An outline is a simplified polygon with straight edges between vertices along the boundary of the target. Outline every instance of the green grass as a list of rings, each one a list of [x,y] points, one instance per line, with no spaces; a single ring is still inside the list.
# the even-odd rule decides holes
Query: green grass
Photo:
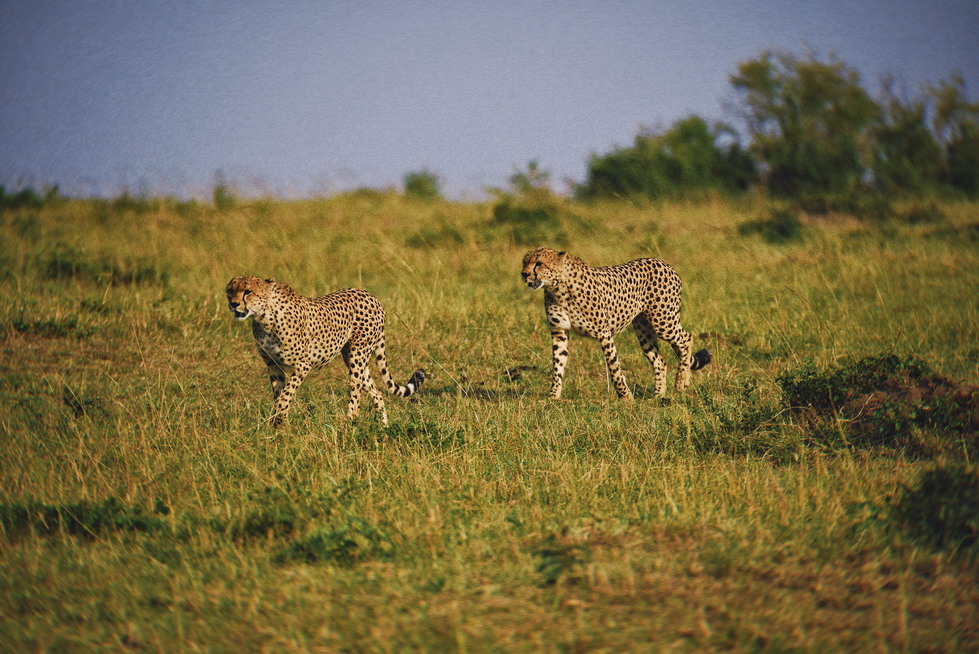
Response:
[[[956,543],[975,543],[974,518],[943,496],[941,470],[975,463],[975,385],[979,380],[977,204],[942,204],[933,220],[863,223],[839,216],[806,219],[797,239],[767,239],[739,227],[780,211],[762,200],[632,207],[624,204],[562,207],[550,218],[569,250],[595,266],[655,255],[673,263],[685,282],[684,324],[715,357],[683,397],[672,392],[673,356],[663,348],[672,377],[667,404],[652,397],[653,375],[630,331],[619,336],[619,353],[637,401],[620,403],[610,387],[598,343],[572,336],[564,400],[548,402],[550,346],[540,298],[518,280],[524,225],[501,224],[490,205],[424,202],[385,193],[354,193],[336,198],[293,202],[239,201],[219,212],[202,204],[155,200],[135,209],[124,203],[73,200],[0,213],[0,272],[7,288],[0,305],[0,644],[8,650],[419,651],[765,651],[972,650],[979,648],[976,556]],[[346,375],[340,360],[311,376],[298,393],[287,426],[270,430],[271,392],[248,327],[232,321],[223,293],[227,280],[238,274],[275,276],[308,296],[354,285],[374,292],[387,308],[387,354],[398,382],[424,366],[428,381],[408,402],[387,396],[391,427],[383,428],[367,402],[357,423],[345,422]],[[894,354],[897,367],[919,365],[949,387],[938,415],[912,387],[890,398],[886,438],[863,438],[854,398],[883,391],[853,363]],[[957,517],[955,539],[941,539],[908,519],[937,512]],[[955,478],[956,498],[974,498],[972,472]],[[835,396],[824,383],[842,378],[860,390]],[[795,382],[791,403],[782,387],[786,378]]]

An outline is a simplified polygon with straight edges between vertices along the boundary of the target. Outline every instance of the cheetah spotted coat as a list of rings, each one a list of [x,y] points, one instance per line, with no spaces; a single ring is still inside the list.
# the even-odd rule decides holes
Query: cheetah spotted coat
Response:
[[[522,279],[532,289],[543,288],[545,310],[552,337],[553,372],[550,398],[561,397],[565,369],[568,357],[568,330],[600,341],[610,375],[617,393],[622,398],[633,397],[619,363],[614,337],[632,323],[641,348],[654,370],[656,395],[664,395],[666,390],[666,367],[657,347],[659,338],[670,344],[679,361],[676,382],[677,391],[682,391],[690,384],[691,372],[709,363],[711,355],[706,349],[692,355],[691,336],[680,324],[681,284],[679,277],[669,264],[657,259],[646,258],[608,267],[593,268],[575,256],[545,248],[538,248],[527,253],[523,260]]]
[[[388,424],[384,402],[371,377],[367,363],[375,356],[385,386],[394,396],[409,397],[424,381],[424,370],[417,370],[405,386],[397,385],[390,375],[384,349],[384,310],[379,300],[365,290],[343,289],[319,298],[305,297],[273,279],[250,277],[235,277],[228,284],[226,292],[230,310],[238,321],[253,317],[252,329],[259,353],[268,368],[275,408],[271,421],[274,426],[282,421],[299,386],[311,371],[328,363],[339,353],[349,371],[350,386],[347,416],[351,420],[359,414],[362,393],[366,392],[371,398],[384,426]]]

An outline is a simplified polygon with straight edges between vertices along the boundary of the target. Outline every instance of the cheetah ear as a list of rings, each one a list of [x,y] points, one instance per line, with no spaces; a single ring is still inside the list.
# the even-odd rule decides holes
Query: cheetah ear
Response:
[[[274,278],[266,278],[264,281],[267,283],[276,283],[276,279]]]
[[[561,251],[556,253],[557,257],[557,261],[560,266],[563,266],[564,264],[567,253],[566,251]]]

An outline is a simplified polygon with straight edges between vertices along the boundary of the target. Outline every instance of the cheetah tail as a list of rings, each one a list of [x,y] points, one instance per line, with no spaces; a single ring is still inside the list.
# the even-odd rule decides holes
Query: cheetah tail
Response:
[[[376,359],[383,383],[391,394],[398,397],[407,397],[413,394],[423,384],[425,377],[425,372],[421,369],[416,370],[412,375],[406,385],[398,385],[393,379],[388,368],[383,341],[376,349]]]
[[[707,349],[702,349],[693,354],[691,366],[691,370],[697,370],[706,366],[712,361],[712,353]]]

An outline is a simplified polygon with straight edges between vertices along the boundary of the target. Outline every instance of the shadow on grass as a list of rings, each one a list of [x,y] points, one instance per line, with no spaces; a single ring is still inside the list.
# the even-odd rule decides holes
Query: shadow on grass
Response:
[[[508,399],[516,399],[524,396],[528,393],[519,391],[515,388],[488,388],[481,384],[468,384],[446,385],[435,387],[425,387],[424,392],[426,396],[440,398],[461,396],[467,398],[472,398],[484,401],[496,401]]]

